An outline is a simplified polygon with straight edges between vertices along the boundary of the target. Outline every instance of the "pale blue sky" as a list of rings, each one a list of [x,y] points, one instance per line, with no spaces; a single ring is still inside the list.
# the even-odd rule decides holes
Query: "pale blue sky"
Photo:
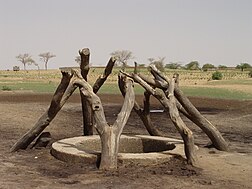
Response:
[[[49,69],[65,66],[78,66],[74,59],[78,54],[78,50],[84,47],[89,47],[91,52],[91,62],[95,65],[106,65],[112,51],[125,49],[132,51],[138,63],[148,63],[147,58],[152,57],[166,57],[166,63],[173,62],[181,62],[185,64],[196,59],[200,64],[211,63],[215,65],[223,65],[234,66],[242,62],[252,63],[252,0],[105,0],[7,0],[0,0],[0,69],[11,69],[15,65],[19,65],[22,69],[22,64],[17,61],[15,56],[21,53],[30,53],[38,64],[43,68],[43,64],[39,61],[38,54],[49,51],[57,55],[48,64]]]

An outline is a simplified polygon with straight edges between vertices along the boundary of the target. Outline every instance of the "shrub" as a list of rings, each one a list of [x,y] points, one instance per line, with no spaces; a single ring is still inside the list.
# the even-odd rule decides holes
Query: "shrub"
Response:
[[[2,90],[5,91],[11,91],[11,88],[7,86],[2,86]]]
[[[221,80],[223,77],[222,73],[218,71],[214,72],[212,75],[212,79],[215,80]]]

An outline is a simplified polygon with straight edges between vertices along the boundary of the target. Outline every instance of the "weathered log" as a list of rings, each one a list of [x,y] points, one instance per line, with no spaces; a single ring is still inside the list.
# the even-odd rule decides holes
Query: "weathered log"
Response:
[[[93,126],[92,111],[90,105],[88,104],[86,99],[84,95],[80,92],[82,108],[83,122],[83,133],[86,137],[88,135],[93,135]],[[88,48],[85,48],[81,50],[80,49],[79,53],[81,60],[80,66],[81,74],[85,81],[87,81],[87,77],[90,67],[89,69],[89,64],[90,52]]]
[[[134,79],[134,81],[138,83],[146,90],[159,100],[160,102],[169,113],[169,115],[173,123],[179,132],[184,142],[185,155],[186,155],[188,163],[193,165],[196,163],[196,159],[194,142],[194,138],[192,134],[192,131],[188,128],[187,127],[181,118],[178,111],[176,103],[176,100],[174,96],[174,84],[170,85],[168,89],[168,94],[166,97],[165,93],[154,89],[140,77],[136,74],[127,75],[127,76]],[[175,83],[175,78],[172,79],[173,83]]]
[[[108,169],[113,169],[117,168],[117,157],[119,145],[120,136],[127,121],[134,104],[135,98],[132,81],[127,81],[125,98],[123,106],[114,124],[112,125],[108,125],[105,116],[101,101],[99,97],[94,93],[92,88],[76,71],[77,80],[75,80],[75,84],[79,86],[82,93],[86,98],[92,108],[95,123],[95,127],[101,139],[102,150],[101,153],[101,159],[99,168],[107,170]]]
[[[26,133],[15,143],[11,149],[11,152],[18,151],[16,150],[22,149],[26,149],[33,140],[37,137],[38,137],[41,132],[47,127],[57,114],[60,110],[67,100],[69,98],[76,88],[73,84],[70,83],[71,77],[72,79],[72,74],[66,73],[67,72],[62,72],[62,78],[60,83],[56,91],[53,96],[50,106],[48,109],[40,118],[36,123],[33,128],[32,128]]]
[[[93,88],[93,92],[96,93],[97,93],[100,88],[104,83],[108,77],[111,73],[115,64],[116,60],[114,57],[111,57],[104,71],[103,75],[99,76],[95,83],[94,82]]]
[[[136,110],[137,114],[139,115],[145,126],[145,127],[150,135],[155,136],[163,136],[162,132],[158,130],[156,126],[155,126],[151,120],[150,113],[150,93],[147,91],[144,92],[144,97],[143,102],[144,106],[142,110],[141,108],[140,111]],[[138,114],[141,113],[141,115]]]
[[[87,76],[90,68],[89,66],[90,50],[87,48],[83,48],[85,49],[79,50],[79,54],[81,58],[80,67],[82,77],[87,81]]]
[[[168,87],[168,92],[167,96],[169,100],[167,101],[169,108],[169,114],[172,121],[176,127],[183,139],[184,143],[184,148],[185,154],[187,158],[188,163],[192,165],[195,165],[196,161],[195,147],[194,143],[194,139],[192,131],[189,129],[181,118],[178,111],[176,103],[176,99],[174,95],[174,91],[175,81],[177,78],[172,78],[170,84],[169,89]]]
[[[133,108],[142,121],[146,129],[151,136],[163,136],[163,135],[153,124],[150,117],[150,93],[146,91],[145,90],[143,102],[144,103],[144,107],[142,109],[140,106],[135,100],[134,105],[134,107]],[[120,73],[118,75],[118,85],[122,95],[125,96],[125,90],[124,92],[125,86],[124,87],[125,83],[126,76]],[[135,61],[135,66],[134,73],[137,73],[137,64]]]
[[[204,133],[208,136],[212,143],[215,148],[219,150],[226,151],[228,150],[228,145],[227,143],[221,134],[215,126],[211,124],[211,122],[206,119],[195,107],[190,101],[183,93],[178,86],[179,85],[175,85],[175,87],[174,92],[175,96],[180,103],[190,116],[187,117],[203,130]],[[151,71],[155,78],[159,77],[158,80],[162,80],[166,81],[166,82],[169,87],[169,82],[166,78],[155,66],[151,66]]]

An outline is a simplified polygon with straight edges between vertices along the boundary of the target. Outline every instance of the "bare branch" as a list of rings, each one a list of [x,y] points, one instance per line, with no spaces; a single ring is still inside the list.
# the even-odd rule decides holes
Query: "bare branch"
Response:
[[[130,113],[134,105],[135,99],[135,94],[133,88],[133,81],[131,80],[126,80],[125,91],[125,97],[123,105],[121,110],[114,124],[112,125],[118,128],[118,132],[120,136],[121,134],[123,129],[130,115]]]
[[[100,75],[98,79],[96,81],[93,86],[93,89],[94,93],[97,93],[100,88],[106,80],[107,78],[111,73],[113,69],[115,62],[116,61],[114,57],[111,57],[104,71],[103,75]]]

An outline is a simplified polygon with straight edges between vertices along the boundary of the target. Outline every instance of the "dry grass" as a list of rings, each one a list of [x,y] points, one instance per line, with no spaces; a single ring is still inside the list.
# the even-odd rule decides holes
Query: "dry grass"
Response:
[[[241,72],[240,70],[232,70],[222,71],[223,75],[223,80],[217,81],[212,81],[211,79],[213,71],[209,71],[205,72],[201,71],[175,70],[166,70],[165,74],[168,78],[172,76],[175,72],[180,74],[180,86],[188,92],[187,95],[198,96],[204,96],[208,94],[208,89],[212,96],[216,97],[212,91],[216,90],[219,94],[217,98],[222,94],[228,93],[227,96],[231,94],[230,98],[239,99],[240,94],[242,99],[252,99],[252,79],[248,77],[248,71]],[[4,89],[13,90],[29,91],[40,92],[54,92],[61,78],[60,70],[39,70],[29,70],[28,72],[24,71],[20,71],[16,72],[12,71],[0,71],[0,90],[6,90]],[[119,69],[115,68],[112,73],[107,80],[105,85],[102,88],[100,92],[105,93],[119,93],[117,85],[117,76]],[[89,74],[88,79],[89,83],[93,84],[98,77],[103,73],[103,68],[91,68]],[[141,68],[140,70],[142,74],[150,75],[147,68]],[[136,93],[142,93],[143,91],[140,86],[136,86]],[[132,72],[134,68],[129,68],[125,71]]]

